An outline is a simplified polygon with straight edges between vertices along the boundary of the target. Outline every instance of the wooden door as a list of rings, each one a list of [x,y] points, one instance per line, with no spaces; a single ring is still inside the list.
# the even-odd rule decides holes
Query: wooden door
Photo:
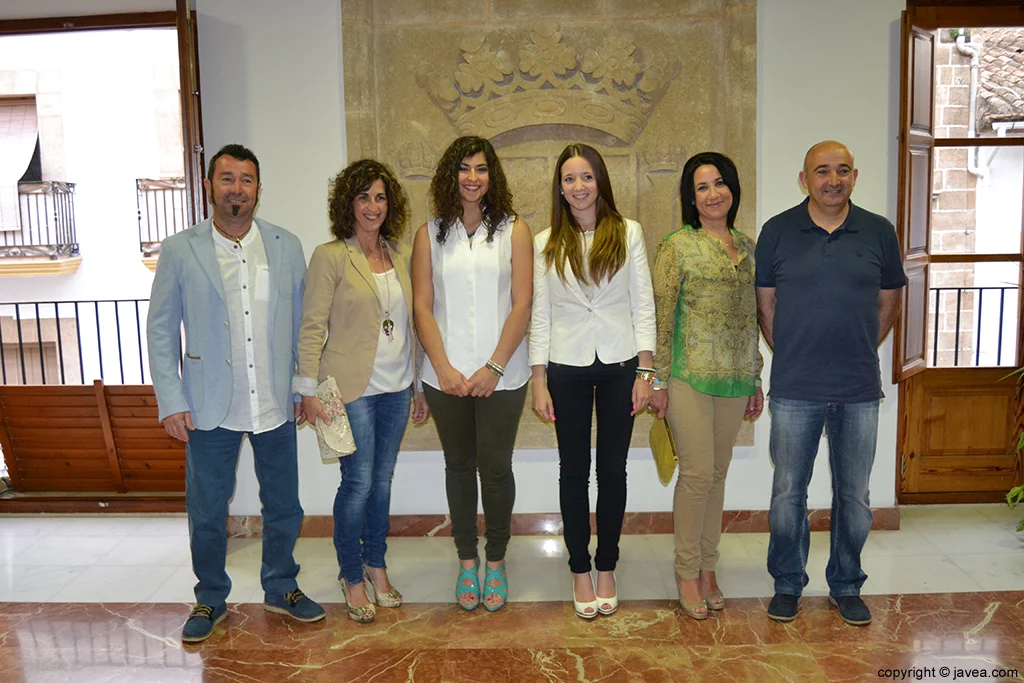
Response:
[[[994,149],[1024,146],[1022,138],[936,136],[936,44],[945,17],[931,8],[925,12],[908,10],[902,20],[901,98],[899,152],[898,231],[908,280],[894,341],[893,381],[899,385],[899,414],[897,468],[897,500],[902,503],[999,501],[1020,480],[1015,437],[1017,401],[1012,380],[999,381],[1024,361],[1022,329],[1021,268],[1024,238],[999,252],[981,253],[971,245],[956,247],[934,244],[933,218],[939,214],[946,223],[961,217],[943,209],[944,201],[935,186],[934,165],[938,155],[953,152],[974,155],[974,148]],[[979,287],[972,279],[961,283],[969,286],[944,287],[952,269],[970,273],[994,267],[1013,273],[1002,287]],[[942,296],[956,301],[953,361],[940,357],[939,331],[947,315]],[[996,300],[999,308],[999,354],[992,360],[981,352],[984,315],[991,317]],[[977,333],[976,349],[966,354],[961,350],[961,338]],[[961,318],[971,320],[970,334],[961,329]],[[964,219],[964,234],[978,226]],[[1005,8],[1016,17],[1024,17],[1019,8]]]
[[[204,171],[204,156],[199,75],[197,20],[190,0],[176,0],[176,7],[180,79],[180,88],[184,161],[184,173],[186,188],[187,217],[190,225],[201,222],[206,214],[203,183]]]
[[[1016,407],[1015,384],[1010,381],[998,381],[1007,374],[1005,368],[930,368],[902,384],[900,394],[901,412],[907,422],[898,465],[900,469],[898,482],[904,502],[1000,500],[1016,482],[1017,470],[1014,433]]]

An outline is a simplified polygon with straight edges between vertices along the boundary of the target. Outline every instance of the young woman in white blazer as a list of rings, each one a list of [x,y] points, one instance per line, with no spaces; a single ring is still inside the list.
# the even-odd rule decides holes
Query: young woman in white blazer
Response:
[[[654,297],[641,225],[620,215],[616,208],[606,166],[599,152],[586,144],[571,144],[559,156],[554,177],[551,227],[536,236],[534,246],[534,295],[529,338],[529,361],[532,368],[533,409],[543,418],[555,421],[560,463],[559,488],[564,537],[574,582],[574,606],[577,616],[588,619],[617,610],[617,592],[614,575],[626,500],[626,461],[635,415],[646,408],[653,392],[653,352],[656,342]],[[597,403],[597,511],[596,588],[591,576],[589,480],[591,467],[591,416]]]

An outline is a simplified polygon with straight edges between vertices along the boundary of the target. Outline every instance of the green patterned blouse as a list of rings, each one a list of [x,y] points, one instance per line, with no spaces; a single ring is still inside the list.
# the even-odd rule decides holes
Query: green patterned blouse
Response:
[[[754,241],[736,229],[731,230],[738,253],[738,265],[734,266],[724,246],[704,230],[687,225],[665,237],[658,248],[653,279],[657,321],[656,376],[663,383],[670,375],[689,384],[698,391],[715,396],[734,397],[754,395],[759,385],[763,361],[759,349],[754,280]]]

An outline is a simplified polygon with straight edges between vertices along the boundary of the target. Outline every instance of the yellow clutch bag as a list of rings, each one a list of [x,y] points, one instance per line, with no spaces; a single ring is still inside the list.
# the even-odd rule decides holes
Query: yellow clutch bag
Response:
[[[678,461],[673,436],[667,420],[663,419],[655,419],[651,427],[649,438],[650,445],[653,455],[659,479],[663,486],[668,486],[671,482],[678,465]]]

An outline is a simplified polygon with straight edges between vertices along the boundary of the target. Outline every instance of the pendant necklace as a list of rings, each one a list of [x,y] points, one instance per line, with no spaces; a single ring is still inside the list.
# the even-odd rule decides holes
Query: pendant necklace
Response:
[[[382,323],[382,329],[385,335],[388,339],[389,343],[394,341],[393,333],[394,323],[390,316],[390,280],[387,270],[384,271],[384,277],[386,285],[387,297],[387,302],[384,313],[384,319]],[[379,241],[382,257],[387,254],[387,248],[386,241],[381,237]],[[386,267],[386,261],[382,258],[382,266]]]
[[[245,233],[240,236],[236,237],[229,234],[217,226],[215,222],[211,221],[214,227],[221,235],[235,243],[236,245],[240,245],[242,240],[248,233],[251,227],[246,229]]]

